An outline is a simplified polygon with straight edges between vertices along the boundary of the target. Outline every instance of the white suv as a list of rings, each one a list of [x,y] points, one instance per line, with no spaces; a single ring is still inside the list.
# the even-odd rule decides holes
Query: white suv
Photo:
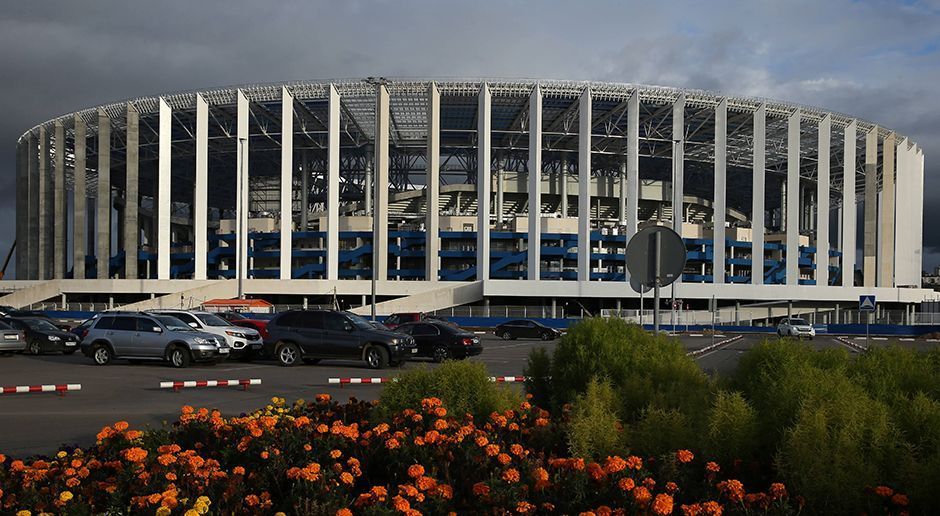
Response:
[[[794,318],[785,318],[778,324],[777,331],[778,336],[805,337],[812,339],[816,334],[814,327],[805,320],[800,318]]]
[[[203,311],[169,310],[154,310],[153,313],[157,313],[171,315],[181,320],[196,330],[217,335],[223,337],[232,350],[231,357],[250,358],[262,350],[262,340],[258,330],[234,325],[215,314]]]

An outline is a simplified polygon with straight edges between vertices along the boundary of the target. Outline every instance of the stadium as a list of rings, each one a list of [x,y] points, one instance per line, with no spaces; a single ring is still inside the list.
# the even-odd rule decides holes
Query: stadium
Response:
[[[934,293],[921,288],[924,155],[912,138],[853,116],[786,102],[656,86],[593,82],[487,79],[401,80],[370,77],[366,79],[255,85],[143,97],[69,113],[31,128],[17,141],[16,280],[2,282],[8,293],[0,303],[15,306],[85,303],[145,308],[244,296],[284,304],[317,304],[329,297],[345,307],[366,309],[374,287],[380,313],[465,307],[485,315],[492,306],[535,306],[554,316],[558,305],[589,312],[638,308],[641,296],[630,287],[624,247],[637,230],[653,224],[671,227],[684,238],[688,254],[684,273],[669,293],[690,310],[717,305],[773,306],[782,303],[814,310],[856,307],[861,294],[875,294],[880,303],[907,314]]]

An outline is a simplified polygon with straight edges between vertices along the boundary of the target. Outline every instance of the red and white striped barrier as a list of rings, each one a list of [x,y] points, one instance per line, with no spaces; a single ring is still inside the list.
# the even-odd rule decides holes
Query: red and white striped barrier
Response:
[[[490,381],[500,383],[506,383],[525,382],[528,378],[524,376],[500,376],[498,377],[489,377]]]
[[[261,385],[261,379],[237,379],[235,380],[214,380],[192,381],[172,381],[160,382],[160,389],[168,389],[172,388],[174,391],[178,391],[182,388],[205,387],[241,387],[247,391],[249,385]]]
[[[868,351],[868,346],[864,345],[854,342],[847,338],[837,336],[835,339],[839,342],[848,347],[857,351]]]
[[[687,353],[688,356],[696,357],[700,355],[708,352],[741,339],[743,338],[743,335],[738,335],[738,336],[726,339],[704,347],[698,350],[695,350]]]
[[[76,391],[81,390],[81,384],[50,384],[46,385],[12,386],[0,387],[0,394],[32,393],[35,392],[55,392],[61,395],[68,391]]]
[[[399,380],[396,378],[384,378],[380,377],[368,378],[328,378],[328,384],[338,384],[342,385],[347,384],[374,384],[389,383],[397,381]]]

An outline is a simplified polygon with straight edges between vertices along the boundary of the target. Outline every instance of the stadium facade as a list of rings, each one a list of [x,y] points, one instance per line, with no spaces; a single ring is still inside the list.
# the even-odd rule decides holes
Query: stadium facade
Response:
[[[399,80],[371,79],[258,85],[143,97],[70,113],[38,125],[21,136],[17,143],[16,280],[6,304],[26,304],[49,299],[98,299],[116,295],[125,302],[232,296],[239,294],[284,299],[333,293],[354,303],[370,292],[373,273],[379,297],[394,307],[432,308],[467,303],[538,304],[563,299],[602,308],[634,303],[638,295],[629,287],[624,255],[626,242],[640,228],[653,224],[672,226],[685,239],[689,260],[676,292],[681,299],[756,302],[782,300],[850,304],[866,293],[907,307],[934,295],[921,287],[924,154],[911,138],[850,115],[778,101],[662,87],[590,82],[517,80]]]

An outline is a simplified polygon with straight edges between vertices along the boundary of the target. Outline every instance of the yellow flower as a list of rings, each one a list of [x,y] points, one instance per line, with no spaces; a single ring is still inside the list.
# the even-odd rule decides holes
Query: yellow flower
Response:
[[[16,516],[31,516],[31,512],[28,510],[21,510],[16,513]]]
[[[171,513],[171,511],[168,507],[162,506],[156,510],[155,516],[169,516]]]
[[[195,510],[197,514],[202,515],[206,514],[208,511],[208,505],[204,503],[197,502],[194,506],[193,510]],[[192,516],[194,515],[190,515],[188,516]]]
[[[188,509],[184,514],[184,516],[199,516],[200,513],[195,509]]]
[[[57,458],[61,459],[67,456],[67,453],[64,451],[59,451],[56,456]]]
[[[73,498],[73,494],[69,491],[63,491],[59,496],[59,500],[64,503],[69,501]]]
[[[211,501],[209,497],[207,496],[201,496],[196,499],[196,504],[200,504],[211,505]]]

